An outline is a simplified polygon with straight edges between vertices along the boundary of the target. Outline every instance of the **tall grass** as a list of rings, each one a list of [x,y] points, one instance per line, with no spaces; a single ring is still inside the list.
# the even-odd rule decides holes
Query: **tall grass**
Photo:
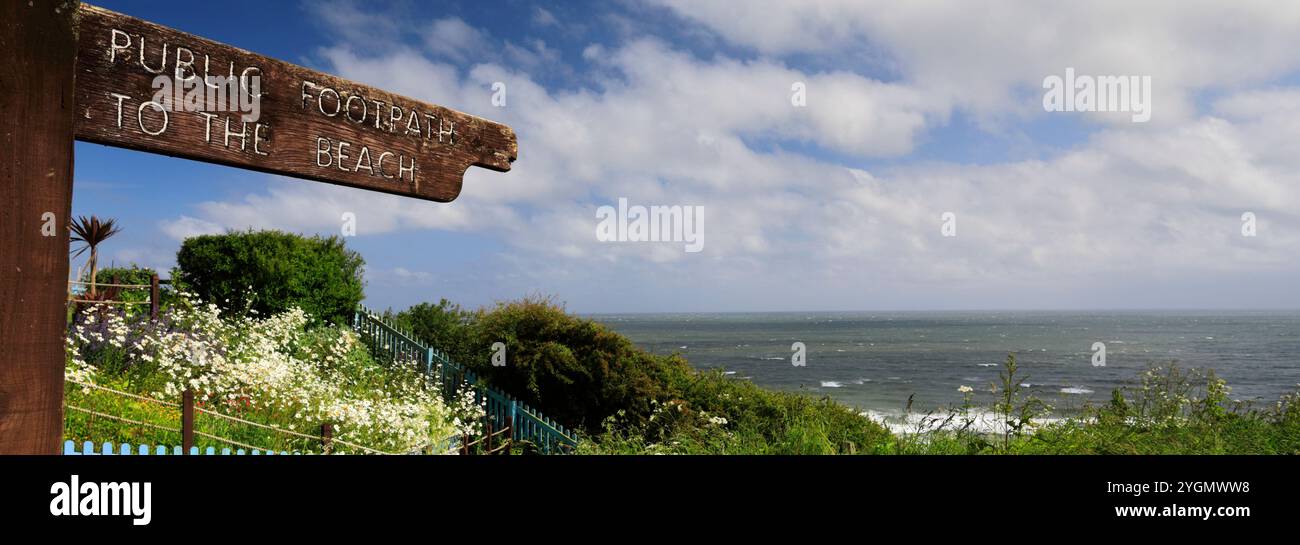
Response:
[[[1037,399],[1018,395],[1014,358],[1009,358],[1004,368],[1001,393],[993,408],[1003,426],[998,430],[980,433],[943,425],[922,433],[899,436],[895,452],[907,454],[1300,454],[1300,408],[1295,394],[1285,395],[1273,405],[1259,407],[1229,399],[1230,387],[1211,370],[1185,369],[1174,363],[1153,365],[1139,375],[1135,384],[1114,390],[1108,403],[1084,406],[1077,415],[1054,421],[1039,421],[1047,406]]]

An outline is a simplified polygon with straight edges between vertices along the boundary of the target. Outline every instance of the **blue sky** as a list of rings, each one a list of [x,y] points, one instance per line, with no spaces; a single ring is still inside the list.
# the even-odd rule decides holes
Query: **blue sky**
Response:
[[[1077,7],[1001,0],[985,6],[898,4],[829,0],[810,10],[806,3],[627,0],[616,2],[224,2],[222,18],[196,4],[99,0],[98,5],[222,42],[510,124],[520,137],[520,159],[509,174],[470,169],[461,198],[449,204],[429,203],[78,142],[73,213],[118,217],[125,231],[104,246],[103,261],[168,268],[184,235],[254,227],[336,235],[343,211],[357,215],[357,235],[347,242],[367,259],[367,303],[382,309],[447,298],[473,307],[531,294],[552,295],[578,312],[647,312],[913,309],[1300,308],[1300,217],[1300,86],[1300,8],[1291,5],[1097,2]],[[1044,112],[1041,81],[1069,67],[1082,74],[1151,76],[1152,121],[1134,124],[1127,113]],[[679,243],[603,242],[596,238],[596,210],[623,197],[635,204],[704,206],[704,251],[690,254]],[[506,106],[490,102],[493,82],[506,84]],[[1258,218],[1255,237],[1241,235],[1245,211]],[[941,233],[945,211],[956,215],[956,237]],[[805,86],[806,107],[790,101],[795,82]]]

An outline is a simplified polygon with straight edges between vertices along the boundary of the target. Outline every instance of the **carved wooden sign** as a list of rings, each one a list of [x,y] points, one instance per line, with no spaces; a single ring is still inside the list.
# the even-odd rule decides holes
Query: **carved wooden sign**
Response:
[[[507,172],[517,155],[516,137],[510,127],[440,106],[428,104],[83,3],[78,12],[78,52],[76,64],[75,137],[80,140],[442,202],[450,202],[460,194],[464,172],[472,165]]]

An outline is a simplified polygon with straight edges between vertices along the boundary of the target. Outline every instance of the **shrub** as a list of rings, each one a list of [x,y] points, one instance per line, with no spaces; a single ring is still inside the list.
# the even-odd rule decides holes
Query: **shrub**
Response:
[[[700,454],[855,454],[882,452],[893,441],[887,429],[863,416],[859,412],[828,397],[816,398],[803,393],[767,390],[747,381],[730,378],[721,370],[695,371],[684,365],[675,368],[670,375],[669,390],[674,399],[664,404],[657,404],[656,410],[646,425],[639,428],[622,423],[623,428],[643,437],[646,451]]]
[[[363,297],[362,269],[364,261],[359,254],[346,248],[340,237],[309,237],[276,231],[249,231],[218,235],[205,235],[186,239],[177,255],[179,280],[203,300],[218,304],[224,310],[238,312],[250,309],[264,315],[280,313],[295,307],[302,309],[314,320],[336,323],[345,323]]]
[[[469,326],[473,318],[474,314],[443,298],[438,304],[420,303],[400,312],[385,311],[382,316],[401,329],[411,332],[421,341],[450,355],[457,361],[467,361],[472,357],[469,338]]]
[[[597,430],[605,418],[623,409],[632,418],[647,418],[652,410],[651,401],[666,399],[666,371],[673,364],[636,348],[628,339],[597,322],[568,314],[549,298],[528,298],[500,304],[489,310],[480,310],[473,317],[467,333],[467,364],[497,387],[518,396],[564,424],[591,431]],[[503,366],[491,366],[492,345],[498,342],[505,344],[507,363]]]
[[[151,276],[157,272],[153,269],[133,264],[125,267],[109,267],[98,270],[98,283],[114,283],[136,285],[145,287],[126,289],[101,287],[100,291],[110,300],[137,303],[146,303],[150,295],[148,286],[151,282]],[[163,283],[160,287],[160,308],[165,309],[179,300],[173,285]],[[129,317],[133,317],[139,314],[148,314],[149,306],[145,304],[124,305]],[[81,281],[88,282],[88,274]],[[111,282],[115,277],[118,282]]]
[[[117,283],[124,284],[146,285],[150,284],[151,277],[155,272],[153,269],[133,264],[124,267],[112,266],[99,269],[97,276],[97,282],[104,283],[112,283],[116,277]],[[85,273],[81,279],[84,282],[90,282],[89,273]]]
[[[585,431],[591,440],[581,443],[581,452],[616,453],[672,452],[709,453],[824,453],[875,452],[890,441],[888,430],[829,398],[818,399],[798,393],[767,391],[749,382],[732,379],[717,371],[695,371],[680,355],[656,356],[636,347],[629,339],[597,322],[571,315],[549,298],[528,298],[469,313],[448,302],[419,305],[395,315],[397,323],[458,358],[494,385],[521,398],[562,423]],[[491,365],[492,344],[499,342],[506,346],[505,366]]]

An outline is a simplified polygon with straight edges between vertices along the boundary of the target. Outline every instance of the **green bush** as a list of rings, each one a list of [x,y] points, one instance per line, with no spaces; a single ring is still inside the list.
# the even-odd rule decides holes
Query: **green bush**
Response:
[[[401,329],[413,333],[419,340],[448,354],[456,361],[468,361],[472,356],[469,337],[469,326],[475,314],[443,298],[438,304],[420,303],[400,312],[384,311],[382,316]]]
[[[309,237],[277,231],[250,231],[217,235],[206,235],[185,239],[177,256],[179,280],[191,291],[204,300],[216,303],[227,311],[240,312],[250,309],[264,315],[279,313],[296,306],[308,313],[315,320],[334,323],[345,323],[363,297],[362,269],[364,261],[359,254],[346,248],[340,237]]]
[[[602,434],[579,447],[588,453],[764,454],[864,454],[888,452],[894,439],[884,427],[862,416],[858,411],[826,397],[817,398],[802,393],[767,390],[747,381],[730,378],[721,370],[699,371],[681,365],[672,369],[668,386],[672,399],[656,406],[650,418],[641,425],[618,417],[607,420]]]
[[[820,399],[797,393],[767,391],[749,382],[732,379],[716,371],[695,371],[680,355],[656,356],[636,347],[629,339],[597,322],[571,315],[549,298],[528,298],[469,313],[444,300],[435,305],[421,304],[392,316],[396,323],[451,354],[497,387],[518,397],[565,425],[584,431],[590,440],[582,442],[582,452],[611,453],[672,452],[707,453],[823,453],[878,452],[891,440],[888,431],[849,408],[824,397]],[[492,366],[492,344],[499,342],[506,346],[505,366]]]
[[[652,409],[651,402],[667,398],[666,372],[673,364],[640,350],[625,337],[594,321],[573,316],[549,299],[528,298],[477,311],[469,327],[466,363],[500,389],[518,396],[565,425],[590,431],[598,430],[603,420],[621,410],[637,417],[648,417]],[[505,366],[491,365],[492,345],[498,342],[505,344]]]
[[[127,267],[110,267],[99,269],[96,280],[98,290],[106,299],[134,303],[142,303],[148,301],[150,292],[149,287],[154,270],[132,264]],[[131,313],[137,313],[141,310],[148,311],[148,305],[128,305],[124,307]],[[141,288],[122,288],[107,286],[105,284],[127,284],[145,286]],[[88,271],[79,279],[86,283],[90,282],[90,275]],[[81,284],[80,288],[89,290],[89,284]]]
[[[568,427],[596,433],[605,419],[622,410],[628,419],[642,421],[650,416],[654,402],[669,399],[667,371],[686,362],[657,357],[636,348],[631,341],[600,323],[571,315],[549,298],[528,298],[470,312],[443,299],[437,305],[425,303],[388,316],[400,327],[411,330],[419,339],[445,352],[502,391],[512,394]],[[499,342],[505,345],[505,366],[492,366],[493,345]]]
[[[116,277],[116,283],[125,284],[147,285],[151,282],[151,277],[156,271],[150,268],[140,266],[135,264],[123,267],[113,266],[98,269],[97,282],[101,284],[114,283]],[[80,280],[85,283],[90,281],[89,272],[86,272]]]
[[[149,315],[150,307],[147,303],[149,299],[151,278],[155,270],[134,264],[123,267],[115,266],[99,269],[97,275],[97,295],[93,297],[89,295],[90,275],[88,271],[83,273],[80,281],[84,283],[76,286],[79,291],[77,298],[83,300],[110,301],[129,303],[120,306],[129,317]],[[160,284],[160,308],[165,309],[178,299],[170,284]],[[76,312],[92,304],[84,302],[69,307],[69,324]],[[109,286],[109,284],[135,285],[141,287],[123,288]]]

